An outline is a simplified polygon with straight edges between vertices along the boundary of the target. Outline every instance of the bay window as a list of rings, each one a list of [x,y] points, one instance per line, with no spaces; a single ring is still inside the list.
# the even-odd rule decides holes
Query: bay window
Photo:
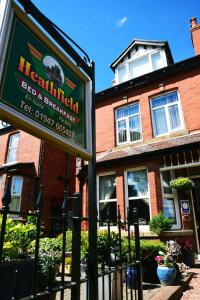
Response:
[[[107,175],[99,176],[98,179],[98,188],[99,208],[99,212],[100,226],[104,225],[104,224],[109,217],[111,224],[116,224],[117,220],[117,209],[116,188],[116,178],[115,174],[109,174]]]
[[[132,210],[133,208],[137,208],[139,216],[139,224],[142,225],[148,225],[148,223],[150,219],[149,196],[149,190],[147,174],[147,170],[145,169],[142,169],[138,170],[132,170],[127,172],[127,177],[126,181],[127,185],[127,189],[128,203],[127,203],[129,210]]]
[[[180,102],[177,91],[174,91],[154,98],[153,97],[151,101],[152,113],[153,122],[154,134],[156,136],[158,136],[170,133],[179,130],[183,129],[183,125],[181,111]]]
[[[117,136],[117,142],[118,144],[134,142],[142,139],[141,129],[140,110],[139,103],[135,103],[133,104],[116,110],[116,116]]]

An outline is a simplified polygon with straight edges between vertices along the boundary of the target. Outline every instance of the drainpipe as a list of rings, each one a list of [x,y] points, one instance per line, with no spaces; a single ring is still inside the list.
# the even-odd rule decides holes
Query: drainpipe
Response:
[[[192,208],[192,210],[194,222],[194,226],[195,230],[194,228],[195,233],[197,248],[198,257],[198,261],[200,261],[200,253],[199,240],[197,228],[196,216],[195,213],[194,204],[192,191],[190,189],[190,193]]]

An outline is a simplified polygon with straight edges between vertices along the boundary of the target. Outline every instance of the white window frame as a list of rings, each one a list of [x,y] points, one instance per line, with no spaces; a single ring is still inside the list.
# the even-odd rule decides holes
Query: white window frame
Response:
[[[18,149],[19,147],[20,133],[18,132],[11,134],[9,137],[7,150],[6,163],[7,164],[11,164],[17,162]],[[16,155],[16,156],[15,160],[9,161],[8,160],[10,152],[14,149],[17,148]],[[15,135],[19,137],[18,139],[18,143],[17,146],[13,147],[10,146],[12,145],[10,145],[12,137],[15,136]]]
[[[149,211],[150,221],[151,219],[151,205],[150,192],[149,177],[148,172],[148,168],[145,166],[141,166],[137,168],[134,168],[128,169],[124,171],[124,178],[125,196],[125,217],[127,220],[127,209],[129,206],[129,200],[132,201],[143,198],[149,200]],[[138,171],[141,170],[146,170],[147,176],[148,194],[147,196],[143,197],[140,196],[136,197],[128,197],[128,180],[127,173],[133,171]],[[140,230],[145,232],[148,231],[149,231],[149,225],[145,225],[139,224]]]
[[[154,137],[158,137],[168,135],[175,132],[182,130],[185,128],[182,109],[179,91],[175,90],[174,91],[170,91],[166,93],[151,98],[151,113],[153,128]],[[164,107],[165,111],[166,120],[167,124],[167,132],[162,134],[156,134],[155,129],[155,122],[153,114],[153,111],[159,108],[161,108]],[[172,93],[177,93],[177,98],[178,100],[179,101],[168,104],[160,106],[155,109],[153,109],[152,104],[153,100],[162,96],[164,96]],[[170,129],[171,125],[170,124],[169,112],[168,108],[175,105],[176,102],[178,109],[180,120],[180,124],[179,128],[174,129]]]
[[[13,197],[18,197],[20,198],[19,205],[19,209],[16,211],[19,211],[20,213],[21,205],[22,192],[23,182],[23,177],[21,176],[14,176],[12,177],[11,190],[11,204],[13,199]],[[13,194],[13,191],[14,181],[16,178],[20,178],[21,182],[20,187],[20,192],[17,194]],[[17,215],[12,215],[12,218],[16,218],[19,216]]]
[[[136,143],[143,140],[142,131],[141,113],[140,109],[140,105],[139,101],[137,101],[127,106],[124,106],[116,109],[115,112],[116,130],[116,135],[117,145],[129,144]],[[141,138],[135,141],[130,141],[130,132],[129,119],[134,116],[139,116],[140,124],[140,130]],[[117,118],[117,111],[121,110],[119,109],[128,108],[126,107],[137,105],[138,103],[139,108],[139,112],[135,114],[127,116],[128,117]],[[118,121],[121,121],[124,120],[126,121],[126,125],[127,141],[123,142],[119,142],[119,136]]]
[[[130,74],[130,64],[145,57],[145,56],[148,57],[148,64],[147,69],[148,67],[148,72],[145,72],[143,75],[144,75],[150,72],[157,71],[153,69],[152,56],[154,54],[159,52],[160,53],[163,66],[160,68],[166,67],[167,65],[166,55],[164,50],[162,49],[156,49],[154,50],[146,53],[135,58],[136,57],[132,58],[126,60],[117,67],[115,71],[115,78],[117,83],[119,84],[128,80],[142,76],[142,75],[139,75],[135,77],[131,77]],[[124,67],[126,68],[126,75],[127,73],[125,80],[123,81],[120,80],[119,71],[120,67],[121,68]]]
[[[98,206],[97,204],[98,219],[100,219],[100,205],[98,204],[103,203],[112,202],[116,202],[116,206],[117,204],[117,198],[106,200],[100,200],[99,189],[99,178],[102,177],[106,176],[113,175],[115,176],[115,180],[116,180],[116,172],[107,172],[105,173],[101,173],[97,174],[97,198]],[[116,186],[116,194],[117,192],[117,184]],[[101,227],[104,227],[102,224]]]
[[[164,204],[164,198],[167,198],[174,199],[174,204],[176,219],[177,223],[172,225],[171,229],[181,229],[180,212],[178,201],[178,197],[177,192],[176,190],[172,188],[172,194],[165,194],[164,192],[163,177],[162,172],[170,172],[171,179],[172,181],[175,177],[174,170],[164,170],[160,171],[160,178],[161,182],[162,196],[163,206]]]

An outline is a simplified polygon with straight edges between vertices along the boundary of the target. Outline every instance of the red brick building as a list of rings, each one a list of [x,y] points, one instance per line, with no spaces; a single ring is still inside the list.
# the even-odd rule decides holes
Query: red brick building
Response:
[[[43,214],[47,216],[59,214],[60,213],[63,200],[63,195],[68,183],[69,195],[71,195],[75,189],[75,158],[45,142],[21,130],[16,129],[11,126],[1,126],[0,131],[0,199],[2,199],[4,189],[7,176],[11,176],[12,183],[11,186],[11,193],[12,199],[10,209],[23,212],[33,211],[35,202],[39,187],[42,184],[44,188],[44,199]],[[51,231],[55,231],[57,225],[53,223],[48,225],[50,225]]]
[[[117,218],[117,206],[120,205],[123,220],[127,215],[127,208],[137,207],[139,212],[139,218],[141,234],[147,236],[151,236],[148,223],[151,218],[161,211],[174,222],[172,228],[167,234],[168,238],[191,239],[199,252],[200,195],[200,61],[200,26],[194,17],[191,21],[191,36],[196,55],[186,60],[174,63],[168,43],[163,41],[134,40],[111,65],[115,75],[113,86],[96,94],[96,119],[97,183],[98,212],[102,227],[108,213],[112,219],[114,226]],[[195,189],[190,193],[184,193],[180,194],[170,187],[170,180],[180,176],[186,176],[192,178],[195,183]]]

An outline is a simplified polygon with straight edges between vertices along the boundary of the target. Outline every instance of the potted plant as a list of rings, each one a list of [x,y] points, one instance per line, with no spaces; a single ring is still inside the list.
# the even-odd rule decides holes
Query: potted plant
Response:
[[[56,283],[57,265],[61,263],[61,246],[59,241],[55,238],[44,237],[46,238],[40,238],[39,256],[38,277],[38,290],[39,292],[43,291],[47,288],[50,287],[50,288],[54,287]],[[32,243],[32,247],[31,251],[33,255],[35,248],[35,241],[33,241]]]
[[[157,274],[161,284],[164,285],[169,285],[174,283],[176,278],[178,268],[177,261],[178,261],[181,254],[181,247],[179,244],[172,240],[166,242],[166,248],[165,255],[163,251],[159,253],[160,255],[155,257],[155,259],[158,264],[157,270]]]
[[[176,278],[177,271],[175,266],[175,262],[173,260],[170,256],[166,255],[165,256],[163,252],[160,252],[160,255],[155,257],[155,261],[156,261],[158,265],[157,269],[157,273],[159,280],[162,285],[170,285],[174,283]]]
[[[149,222],[150,230],[158,235],[160,235],[165,231],[170,229],[172,225],[172,221],[168,218],[163,215],[163,213],[159,213],[159,214],[153,217]]]
[[[187,191],[191,190],[194,186],[194,183],[190,178],[186,177],[179,177],[170,181],[170,186],[175,189],[180,190]]]
[[[165,251],[165,245],[163,242],[156,240],[141,240],[140,243],[140,253],[142,269],[143,281],[147,283],[159,283],[159,280],[157,274],[157,264],[154,258],[159,254],[159,251]]]
[[[195,256],[192,243],[189,240],[185,239],[186,240],[181,240],[180,243],[181,248],[182,252],[182,256],[183,262],[186,266],[191,267],[194,265]]]
[[[65,263],[64,274],[67,275],[71,275],[72,265],[72,258],[71,256],[67,256],[65,259]],[[61,274],[62,271],[62,266],[60,263],[60,267],[59,270]]]

